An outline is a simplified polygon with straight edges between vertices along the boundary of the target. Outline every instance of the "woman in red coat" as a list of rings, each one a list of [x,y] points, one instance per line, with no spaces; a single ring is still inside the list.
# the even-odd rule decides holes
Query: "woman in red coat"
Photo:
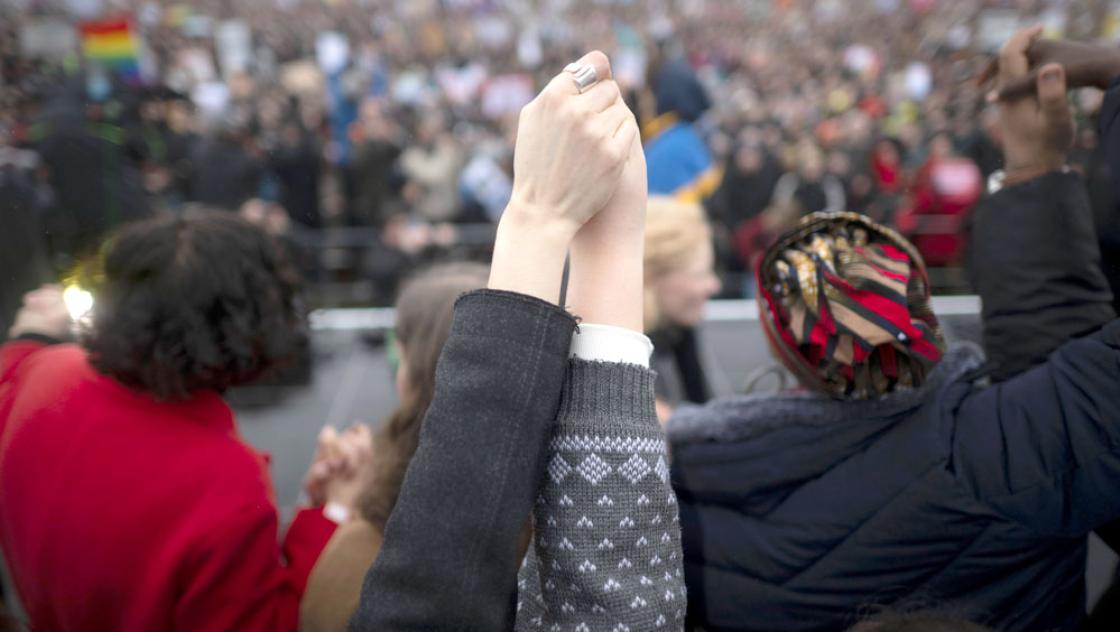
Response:
[[[221,392],[258,376],[292,356],[303,320],[296,304],[296,282],[274,243],[263,233],[231,215],[206,215],[191,219],[157,219],[128,228],[109,246],[104,259],[104,278],[85,345],[52,344],[67,333],[70,321],[57,289],[48,288],[29,294],[7,344],[0,348],[0,547],[32,629],[46,631],[295,630],[298,604],[309,571],[336,525],[320,508],[300,511],[279,544],[277,511],[265,457],[242,441]],[[322,488],[332,516],[341,520],[354,497],[360,473],[351,469],[335,473]]]
[[[982,177],[979,168],[970,160],[959,156],[955,151],[952,137],[945,131],[934,135],[930,142],[930,156],[918,172],[910,194],[909,206],[895,219],[899,231],[909,238],[924,258],[927,265],[938,267],[957,265],[961,263],[965,243],[964,226],[972,209],[979,200],[982,192]]]

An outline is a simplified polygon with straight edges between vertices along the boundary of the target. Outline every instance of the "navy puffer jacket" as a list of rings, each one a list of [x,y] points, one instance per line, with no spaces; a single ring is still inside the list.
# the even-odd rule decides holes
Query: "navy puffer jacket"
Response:
[[[938,605],[1001,630],[1075,630],[1085,616],[1084,571],[1086,534],[1120,514],[1120,328],[1115,320],[1095,335],[1063,345],[1045,364],[997,386],[979,389],[968,377],[981,362],[981,353],[971,346],[950,351],[923,388],[870,402],[843,402],[812,395],[731,399],[679,412],[669,424],[673,481],[679,498],[686,576],[693,619],[712,630],[843,630],[871,606]]]

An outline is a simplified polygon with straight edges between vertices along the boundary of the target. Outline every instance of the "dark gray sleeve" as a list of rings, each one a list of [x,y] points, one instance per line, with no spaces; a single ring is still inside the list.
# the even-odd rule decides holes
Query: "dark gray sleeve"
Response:
[[[654,410],[654,372],[632,365],[572,360],[557,422],[549,447],[548,465],[534,513],[535,553],[522,569],[518,630],[681,630],[686,608],[677,502],[669,482],[666,443]]]
[[[575,320],[555,305],[513,293],[481,291],[465,295],[456,305],[452,330],[437,367],[435,396],[423,423],[418,450],[409,466],[395,510],[387,524],[383,547],[364,581],[359,607],[349,626],[351,631],[416,630],[509,630],[514,618],[519,533],[530,516],[544,462],[546,444],[557,414]]]
[[[1053,173],[1002,190],[981,203],[972,218],[969,243],[968,270],[973,287],[982,298],[983,344],[996,381],[1005,380],[1045,361],[1050,354],[1068,340],[1093,333],[1114,318],[1111,292],[1102,270],[1093,217],[1080,176],[1070,173]]]

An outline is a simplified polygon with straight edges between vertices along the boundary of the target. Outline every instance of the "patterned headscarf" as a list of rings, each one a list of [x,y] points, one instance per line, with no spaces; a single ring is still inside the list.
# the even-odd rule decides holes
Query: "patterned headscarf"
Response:
[[[756,269],[760,295],[760,316],[770,342],[784,364],[807,386],[839,398],[864,399],[888,393],[897,388],[919,386],[944,353],[945,346],[937,319],[930,308],[930,291],[925,264],[916,249],[899,234],[857,213],[815,213],[804,218],[797,227],[781,237],[763,256]]]

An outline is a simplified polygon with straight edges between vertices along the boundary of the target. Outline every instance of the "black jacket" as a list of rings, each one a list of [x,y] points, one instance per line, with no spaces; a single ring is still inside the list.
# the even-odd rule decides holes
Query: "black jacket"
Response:
[[[1092,333],[1114,317],[1111,290],[1101,268],[1093,216],[1081,177],[1073,173],[1053,173],[1004,190],[980,203],[972,219],[967,269],[974,288],[982,298],[984,347],[996,381],[1007,379],[1044,361],[1050,353],[1067,340]]]
[[[437,368],[435,396],[422,425],[419,447],[407,471],[400,497],[386,528],[383,546],[364,583],[359,608],[349,626],[352,631],[415,630],[497,630],[513,628],[515,611],[518,534],[529,517],[538,488],[538,475],[526,476],[525,472],[540,473],[558,409],[575,319],[557,306],[521,295],[484,290],[467,294],[457,302],[451,332]]]

